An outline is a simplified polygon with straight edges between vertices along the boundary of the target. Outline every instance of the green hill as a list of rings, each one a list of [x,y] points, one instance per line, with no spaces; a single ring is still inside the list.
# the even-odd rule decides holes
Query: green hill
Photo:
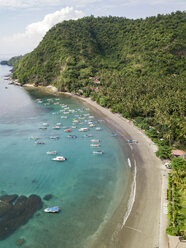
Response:
[[[185,80],[186,72],[185,68],[186,62],[186,47],[185,43],[186,33],[186,12],[178,12],[165,15],[160,15],[143,19],[132,20],[120,17],[102,17],[94,18],[93,16],[87,17],[74,21],[65,21],[56,25],[50,30],[47,33],[36,49],[32,52],[26,55],[14,65],[14,69],[13,78],[18,79],[21,84],[30,83],[37,85],[44,85],[52,84],[57,87],[60,91],[68,91],[89,96],[103,106],[109,107],[115,112],[120,112],[124,117],[131,118],[135,118],[136,124],[145,129],[149,135],[163,145],[169,146],[173,144],[178,147],[185,147],[186,128],[185,117]]]

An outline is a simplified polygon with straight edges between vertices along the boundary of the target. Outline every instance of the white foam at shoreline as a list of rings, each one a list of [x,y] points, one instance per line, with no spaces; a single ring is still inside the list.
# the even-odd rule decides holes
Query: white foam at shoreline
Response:
[[[123,228],[131,212],[135,201],[136,191],[136,181],[137,169],[136,162],[134,159],[134,175],[133,184],[132,182],[130,197],[128,202],[127,211],[123,219],[123,222],[121,226],[121,230]]]
[[[129,157],[128,159],[128,164],[131,169],[131,162]]]

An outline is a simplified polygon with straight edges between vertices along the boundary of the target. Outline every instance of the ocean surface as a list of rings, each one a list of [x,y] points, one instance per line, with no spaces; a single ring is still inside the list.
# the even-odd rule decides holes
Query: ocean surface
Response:
[[[35,213],[33,217],[6,239],[0,241],[0,248],[17,248],[16,241],[21,238],[25,240],[21,248],[85,248],[88,239],[98,235],[113,215],[122,201],[124,195],[128,193],[132,177],[131,169],[127,161],[127,145],[124,153],[125,145],[119,137],[113,137],[112,134],[115,130],[110,129],[98,115],[78,100],[66,95],[56,96],[37,89],[27,91],[22,87],[10,85],[10,81],[5,78],[11,68],[7,66],[0,66],[0,195],[9,194],[29,195],[36,194],[40,196],[43,202],[43,208]],[[57,151],[57,155],[63,155],[67,160],[63,162],[57,162],[52,160],[56,155],[47,155],[46,151]],[[58,214],[50,214],[44,213],[44,207],[59,206],[61,210]],[[99,139],[101,147],[91,147],[91,139]],[[48,202],[42,198],[48,194],[52,194],[52,198]],[[79,129],[86,127],[90,129],[86,132],[80,132]],[[60,129],[53,129],[57,123],[61,123]],[[64,130],[71,127],[72,132],[67,134]],[[104,154],[92,154],[98,150],[102,150]],[[46,144],[36,144],[35,138]],[[77,138],[68,138],[68,134],[77,136]],[[47,129],[40,129],[45,122]],[[91,120],[95,126],[89,128]],[[98,126],[102,130],[95,130]],[[52,139],[56,135],[59,139]],[[80,121],[75,123],[74,120]]]

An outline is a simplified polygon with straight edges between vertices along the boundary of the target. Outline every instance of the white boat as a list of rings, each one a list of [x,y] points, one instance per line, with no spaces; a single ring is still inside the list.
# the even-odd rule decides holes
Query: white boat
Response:
[[[67,116],[61,116],[62,119],[67,119]]]
[[[60,129],[60,126],[56,125],[56,126],[52,128],[54,129],[58,129],[56,130]]]
[[[89,127],[95,127],[97,125],[94,124],[90,124]]]
[[[41,125],[45,126],[48,126],[48,123],[44,123]]]
[[[90,141],[94,143],[95,142],[96,143],[101,141],[98,139],[93,139]]]
[[[100,147],[100,144],[90,144],[91,147]]]
[[[51,159],[54,161],[61,161],[59,162],[63,161],[68,160],[62,156],[58,156],[54,158]]]
[[[56,126],[60,126],[62,124],[60,123],[56,123]]]
[[[80,128],[79,131],[82,132],[88,131],[88,128]]]
[[[100,151],[93,151],[93,154],[103,154],[103,151],[99,150]]]
[[[46,153],[46,154],[51,155],[56,155],[58,153],[55,151],[49,151],[47,152]]]
[[[100,127],[98,127],[94,130],[99,131],[103,129]]]
[[[45,208],[44,211],[44,212],[49,213],[57,213],[61,210],[60,209],[58,206],[54,206],[54,207]]]

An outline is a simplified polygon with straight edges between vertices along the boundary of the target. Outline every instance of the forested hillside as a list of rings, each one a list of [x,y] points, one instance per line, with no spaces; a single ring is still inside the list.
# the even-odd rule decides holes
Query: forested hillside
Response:
[[[37,85],[44,85],[53,84],[61,91],[68,91],[89,96],[103,106],[111,108],[112,111],[121,113],[125,117],[135,119],[136,124],[145,129],[148,135],[169,151],[168,147],[173,145],[177,147],[185,148],[186,133],[185,108],[186,44],[186,12],[178,12],[166,15],[160,15],[143,19],[132,20],[120,17],[101,17],[95,18],[92,16],[83,18],[75,21],[71,20],[60,23],[47,32],[39,46],[32,52],[26,55],[18,62],[14,66],[13,78],[18,79],[21,84],[30,83]]]

